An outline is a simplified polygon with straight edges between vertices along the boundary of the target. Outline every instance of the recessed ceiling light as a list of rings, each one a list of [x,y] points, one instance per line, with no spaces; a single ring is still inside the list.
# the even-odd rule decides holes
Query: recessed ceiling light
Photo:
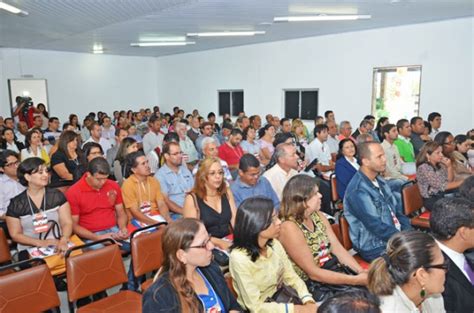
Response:
[[[292,16],[280,17],[276,17],[274,18],[274,22],[295,22],[316,21],[332,21],[351,20],[366,19],[370,19],[372,15],[330,15],[320,14],[322,15]]]
[[[158,36],[154,37],[148,36],[146,37],[141,37],[139,38],[139,42],[168,42],[185,41],[187,37],[183,36],[176,36],[160,37]]]
[[[230,36],[248,36],[261,35],[265,34],[265,31],[225,31],[223,32],[211,32],[191,33],[187,33],[188,38],[189,37],[216,37],[225,36],[223,37]]]
[[[0,9],[2,9],[11,13],[16,14],[22,16],[27,16],[29,13],[18,8],[1,1],[0,2]]]
[[[177,41],[173,41],[175,42],[147,42],[131,43],[130,45],[134,47],[148,47],[167,46],[182,46],[195,44],[195,42],[189,41],[181,41],[183,42]]]

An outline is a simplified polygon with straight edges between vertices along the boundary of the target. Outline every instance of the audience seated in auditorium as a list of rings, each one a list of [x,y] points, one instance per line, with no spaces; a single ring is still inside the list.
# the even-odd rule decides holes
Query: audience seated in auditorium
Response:
[[[236,205],[238,208],[245,199],[256,196],[266,197],[272,200],[274,206],[277,210],[281,204],[275,192],[266,177],[261,176],[261,172],[259,160],[253,155],[248,153],[243,155],[239,162],[239,170],[238,172],[239,176],[231,186],[232,193],[233,193]]]
[[[25,137],[25,148],[21,152],[21,161],[28,159],[26,158],[36,157],[40,158],[44,160],[46,166],[49,167],[50,163],[50,157],[45,149],[42,145],[42,135],[41,131],[37,129],[33,129],[28,132]]]
[[[433,112],[428,115],[428,122],[430,123],[431,127],[430,137],[434,140],[435,136],[440,132],[442,117],[440,113],[436,112]]]
[[[462,181],[454,181],[454,170],[451,160],[443,155],[441,146],[437,142],[433,141],[425,144],[418,155],[416,164],[417,166],[417,179],[420,192],[423,199],[423,204],[426,209],[431,211],[436,201],[444,197],[446,191],[459,187]]]
[[[33,157],[25,160],[19,165],[17,173],[20,183],[27,188],[11,200],[6,213],[6,221],[11,238],[18,244],[19,258],[21,260],[29,259],[30,255],[27,249],[33,247],[40,247],[55,246],[59,253],[64,254],[68,248],[68,241],[72,233],[72,223],[69,203],[63,193],[55,189],[47,187],[49,178],[48,170],[43,159]],[[55,237],[55,230],[48,232],[50,221],[53,221],[59,228],[60,239]]]
[[[87,242],[110,238],[120,243],[120,249],[130,253],[130,246],[129,242],[125,241],[129,236],[127,228],[128,220],[127,215],[124,209],[121,189],[117,183],[108,179],[110,172],[109,166],[107,162],[104,158],[98,157],[89,162],[87,172],[83,175],[81,179],[68,189],[66,196],[71,208],[74,233]],[[128,289],[132,291],[136,289],[133,277],[133,272],[130,267],[128,274]],[[98,249],[99,244],[90,248]]]
[[[275,148],[275,152],[273,157],[277,163],[263,174],[263,175],[270,183],[272,187],[280,201],[281,201],[283,189],[288,180],[292,177],[298,174],[298,162],[299,158],[296,151],[296,147],[290,143],[282,143]]]
[[[134,226],[139,228],[145,225],[153,224],[163,219],[170,223],[171,221],[169,209],[164,199],[161,189],[160,183],[152,176],[150,176],[150,169],[146,158],[142,151],[133,152],[126,156],[125,160],[126,168],[126,178],[122,185],[122,190],[123,204],[128,217],[129,222]],[[160,215],[162,219],[157,219],[156,215]]]
[[[418,154],[425,142],[423,139],[423,135],[425,130],[424,122],[422,118],[418,116],[416,116],[410,119],[411,134],[410,137],[412,145],[413,145],[414,149],[415,156],[419,155]]]
[[[182,312],[225,312],[234,313],[241,312],[241,308],[226,284],[225,279],[218,265],[212,262],[212,251],[214,247],[204,226],[200,220],[185,218],[170,224],[165,230],[162,241],[162,247],[164,259],[162,266],[150,288],[144,293],[142,302],[143,313],[165,312],[169,313]]]
[[[321,304],[321,305],[318,309],[318,313],[339,313],[343,312],[360,313],[382,313],[380,306],[380,301],[377,296],[375,296],[367,291],[361,291],[353,291],[345,293],[339,293],[331,297]]]
[[[138,145],[135,139],[127,137],[122,140],[119,146],[115,159],[113,163],[113,174],[118,184],[122,185],[127,169],[125,165],[125,159],[128,154],[138,151]]]
[[[191,191],[194,184],[194,179],[192,174],[183,162],[183,154],[181,150],[180,145],[174,142],[171,142],[164,145],[162,154],[165,162],[161,168],[155,174],[155,178],[160,182],[161,190],[165,202],[170,210],[171,216],[175,219],[182,216],[185,198],[186,194]]]
[[[65,131],[60,135],[58,142],[58,148],[51,158],[51,167],[52,171],[50,187],[61,187],[70,186],[81,177],[80,167],[82,158],[82,153],[78,145],[78,135],[73,131]]]
[[[381,145],[384,151],[386,160],[386,168],[383,175],[386,179],[400,179],[406,181],[408,176],[403,175],[402,170],[402,160],[399,153],[398,148],[393,142],[398,138],[398,133],[396,125],[392,124],[388,124],[382,127],[383,141]]]
[[[193,142],[186,134],[187,129],[186,128],[186,124],[182,122],[178,122],[176,126],[176,132],[179,137],[179,145],[181,149],[182,153],[182,157],[184,164],[186,164],[190,170],[193,168],[198,161],[198,153]]]
[[[409,231],[395,234],[388,242],[386,253],[372,262],[369,272],[369,290],[374,294],[380,297],[382,312],[413,312],[436,313],[445,312],[441,294],[444,289],[445,276],[448,266],[444,257],[434,239],[429,234],[417,231]]]
[[[242,203],[237,212],[236,222],[234,230],[234,243],[231,249],[229,268],[233,281],[233,286],[238,295],[238,302],[245,309],[251,312],[276,313],[280,312],[315,313],[317,307],[303,280],[296,274],[280,242],[276,239],[279,235],[281,223],[270,199],[256,197],[247,199]],[[279,303],[269,300],[282,285],[293,288],[300,300],[301,305],[290,303]]]
[[[360,166],[356,157],[357,153],[357,147],[353,141],[348,138],[344,138],[339,143],[339,151],[337,156],[337,160],[335,166],[336,182],[337,188],[337,192],[340,198],[343,199],[348,185],[355,174],[359,170]]]
[[[0,146],[0,150],[10,150],[19,154],[24,148],[24,144],[17,140],[14,132],[12,128],[9,128],[5,127],[1,132]]]
[[[231,242],[225,238],[231,234],[232,227],[234,229],[235,215],[237,210],[231,190],[227,186],[224,176],[224,172],[219,159],[214,157],[209,157],[199,162],[199,168],[196,174],[194,186],[191,192],[186,196],[183,211],[183,216],[186,217],[196,218],[202,220],[207,230],[211,236],[211,239],[214,245],[221,249],[226,250],[230,247]]]
[[[280,215],[282,222],[279,240],[292,261],[293,267],[298,275],[306,284],[314,299],[318,302],[326,300],[329,296],[341,292],[345,293],[355,289],[359,286],[367,284],[367,273],[340,243],[326,217],[320,210],[321,204],[321,195],[318,191],[317,179],[305,175],[298,175],[291,178],[284,187]],[[348,273],[344,266],[349,267],[353,274]]]
[[[411,134],[411,129],[409,121],[405,119],[401,119],[396,123],[398,134],[398,138],[393,142],[398,149],[401,158],[403,162],[402,165],[402,173],[405,175],[412,175],[416,173],[415,158],[415,151],[412,143],[410,138]]]
[[[389,238],[394,234],[400,231],[406,230],[411,228],[409,220],[403,213],[399,194],[393,193],[385,180],[378,175],[385,171],[386,164],[385,155],[381,144],[374,142],[368,142],[359,145],[358,152],[361,165],[360,169],[354,176],[347,187],[344,199],[344,214],[350,226],[350,236],[354,249],[367,261],[371,261],[381,255],[385,249],[386,244]]]
[[[325,175],[328,177],[335,168],[335,164],[332,160],[330,149],[327,143],[328,133],[328,127],[324,124],[319,124],[314,129],[315,138],[310,144],[306,150],[305,154],[305,158],[309,165],[313,160],[317,159],[317,163],[314,168],[320,173]]]
[[[448,262],[448,269],[445,282],[443,295],[445,308],[447,312],[474,312],[474,264],[468,260],[464,254],[467,250],[474,248],[474,203],[462,198],[448,198],[437,201],[430,215],[430,227],[445,258]]]
[[[159,147],[161,151],[164,135],[161,129],[162,120],[156,115],[152,115],[148,122],[149,127],[149,131],[143,138],[143,148],[145,155],[146,155],[156,148]]]

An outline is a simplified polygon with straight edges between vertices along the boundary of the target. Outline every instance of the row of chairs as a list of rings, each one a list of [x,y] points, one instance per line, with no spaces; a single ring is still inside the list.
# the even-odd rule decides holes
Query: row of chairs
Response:
[[[133,291],[122,291],[80,307],[76,309],[78,300],[91,296],[128,281],[119,246],[111,239],[106,239],[71,248],[65,255],[68,301],[70,312],[141,312],[141,294]],[[39,312],[47,310],[57,310],[60,305],[60,302],[50,270],[42,259],[33,259],[25,261],[8,264],[0,268],[0,273],[5,274],[0,281],[0,312],[8,313],[27,312]],[[161,242],[165,223],[158,223],[137,230],[131,234],[131,248],[132,268],[136,282],[147,273],[157,271],[161,266],[163,259],[162,247]],[[12,261],[8,245],[5,250],[6,239],[2,229],[0,231],[0,264]],[[85,250],[91,246],[108,244],[101,249],[85,251],[81,254],[71,256],[72,251]],[[151,278],[140,284],[140,291],[144,291],[153,283]],[[27,269],[17,270],[26,266]]]

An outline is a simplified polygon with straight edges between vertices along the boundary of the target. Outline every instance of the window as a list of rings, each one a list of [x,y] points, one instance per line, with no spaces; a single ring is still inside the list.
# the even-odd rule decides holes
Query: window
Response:
[[[392,67],[374,68],[373,73],[372,108],[372,113],[377,119],[381,117],[390,117],[390,121],[393,123],[402,118],[410,119],[411,117],[419,115],[421,74],[421,66],[399,66],[397,67]]]
[[[290,118],[299,118],[305,120],[313,120],[318,114],[318,89],[312,89],[310,90],[284,90],[285,117]]]
[[[223,90],[218,92],[218,107],[219,115],[222,116],[225,114],[229,114],[232,116],[237,116],[240,112],[244,112],[244,94],[243,90]]]

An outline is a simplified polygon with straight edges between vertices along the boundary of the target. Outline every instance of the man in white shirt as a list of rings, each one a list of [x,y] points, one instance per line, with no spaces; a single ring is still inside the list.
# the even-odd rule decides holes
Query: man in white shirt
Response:
[[[315,168],[321,173],[325,173],[329,175],[331,171],[335,170],[335,164],[332,160],[330,149],[327,143],[328,135],[328,128],[325,124],[320,124],[315,126],[314,133],[316,137],[311,143],[306,150],[305,155],[305,160],[310,164],[314,159],[318,160]]]
[[[110,117],[106,116],[107,117],[103,118],[103,122],[101,128],[102,134],[101,132],[101,137],[109,141],[110,145],[112,146],[116,145],[115,136],[115,128],[112,124]]]
[[[179,145],[181,149],[184,162],[188,165],[188,168],[192,169],[198,160],[198,153],[195,147],[193,142],[186,134],[186,124],[179,122],[176,125],[176,131],[179,137]]]
[[[25,144],[25,137],[28,131],[28,127],[26,122],[23,121],[19,121],[17,125],[17,132],[15,132],[16,137],[18,141],[24,144]]]
[[[102,149],[105,154],[111,147],[111,145],[109,141],[102,137],[101,136],[101,132],[102,132],[101,128],[97,122],[94,122],[89,125],[90,138],[84,142],[83,146],[88,142],[95,142],[101,145]],[[103,156],[106,157],[106,155]]]
[[[431,131],[430,136],[434,141],[435,136],[440,132],[441,123],[442,119],[441,114],[437,112],[433,112],[428,115],[428,121],[431,125]]]
[[[443,294],[445,312],[474,312],[474,264],[467,259],[465,255],[466,251],[474,248],[474,204],[467,199],[459,198],[445,198],[438,201],[431,212],[430,221],[431,230],[437,242],[445,257],[445,261],[448,268],[445,281],[445,288]]]
[[[340,140],[338,139],[337,132],[337,126],[335,122],[331,120],[330,120],[325,124],[328,128],[328,133],[327,144],[329,147],[332,159],[335,160],[335,158],[338,152],[339,148],[339,144]]]
[[[283,189],[287,181],[292,177],[298,174],[297,170],[298,168],[298,160],[299,158],[296,151],[296,147],[290,143],[282,143],[275,148],[274,155],[277,163],[273,167],[266,171],[263,175],[270,183],[277,196],[280,201],[282,200],[282,195]]]
[[[398,137],[398,131],[396,125],[392,124],[388,124],[383,126],[382,131],[384,139],[381,145],[385,153],[386,161],[386,168],[384,174],[384,178],[393,178],[398,179],[407,180],[406,176],[402,174],[402,161],[398,149],[394,144],[394,142]]]
[[[149,120],[149,131],[143,138],[143,148],[145,155],[146,155],[153,150],[158,147],[159,147],[161,151],[164,136],[161,130],[161,120],[157,115],[152,115]]]

